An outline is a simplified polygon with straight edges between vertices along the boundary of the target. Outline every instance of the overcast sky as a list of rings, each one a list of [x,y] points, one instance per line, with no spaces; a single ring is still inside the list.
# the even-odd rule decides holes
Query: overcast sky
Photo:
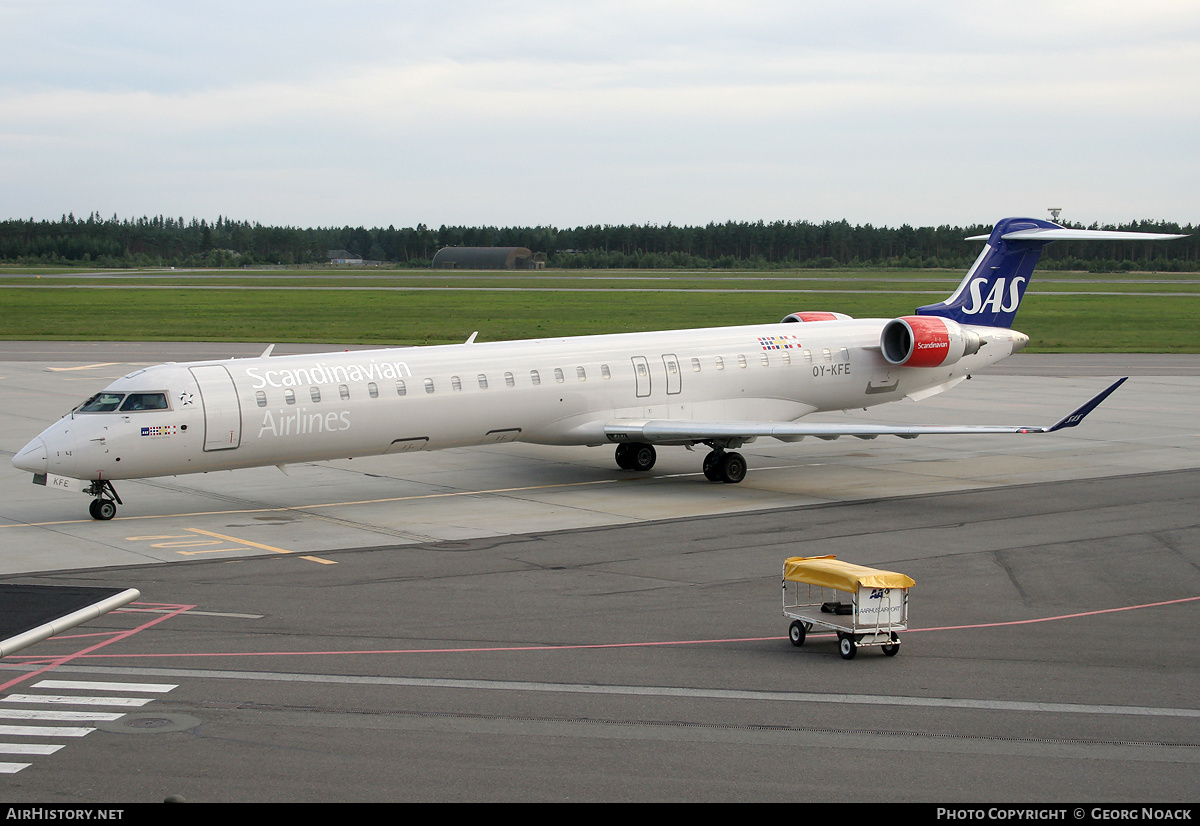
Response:
[[[0,218],[163,215],[307,226],[694,224],[732,220],[828,220],[897,225],[990,223],[1009,214],[1047,217],[1046,207],[1062,206],[1064,218],[1088,223],[1154,218],[1200,223],[1200,3],[1195,0],[995,0],[676,1],[507,2],[363,0],[330,1],[0,0]]]

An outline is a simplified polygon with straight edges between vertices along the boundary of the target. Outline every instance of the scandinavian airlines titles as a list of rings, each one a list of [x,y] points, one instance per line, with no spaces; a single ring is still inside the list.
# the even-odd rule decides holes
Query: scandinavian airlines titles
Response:
[[[288,387],[399,378],[412,377],[412,372],[404,361],[377,363],[373,361],[368,364],[358,364],[330,366],[318,361],[314,366],[290,369],[262,370],[257,367],[246,367],[246,374],[255,381],[253,389],[257,390],[269,387]]]
[[[260,438],[266,435],[277,436],[296,436],[317,433],[349,430],[351,426],[349,411],[307,414],[307,408],[303,408],[293,413],[286,413],[281,410],[276,417],[270,410],[265,412],[263,421],[258,434]]]

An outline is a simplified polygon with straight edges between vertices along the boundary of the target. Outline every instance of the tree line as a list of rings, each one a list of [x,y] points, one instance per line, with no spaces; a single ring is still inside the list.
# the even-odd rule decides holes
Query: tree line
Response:
[[[847,268],[856,267],[966,268],[978,254],[979,243],[962,241],[967,236],[987,234],[989,225],[890,228],[851,224],[846,220],[820,222],[795,221],[710,223],[705,226],[645,225],[593,225],[564,229],[552,227],[476,227],[452,226],[307,228],[270,226],[220,216],[214,221],[157,216],[134,219],[105,218],[95,213],[81,219],[69,214],[56,221],[14,219],[0,222],[0,263],[20,265],[78,265],[108,268],[168,266],[187,267],[291,266],[327,264],[329,250],[344,250],[368,260],[402,267],[427,268],[438,249],[449,246],[508,246],[529,248],[553,268],[744,269]],[[1064,242],[1048,246],[1042,260],[1043,268],[1097,271],[1200,271],[1200,237],[1195,226],[1163,221],[1136,221],[1117,225],[1064,225],[1082,228],[1181,233],[1191,237],[1172,242]]]

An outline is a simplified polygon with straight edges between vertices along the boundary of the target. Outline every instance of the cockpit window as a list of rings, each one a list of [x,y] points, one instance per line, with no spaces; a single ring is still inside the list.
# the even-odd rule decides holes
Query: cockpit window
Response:
[[[118,393],[110,393],[102,392],[90,398],[79,408],[79,412],[91,413],[92,412],[110,412],[116,410],[124,397],[124,394]]]
[[[120,408],[121,412],[147,410],[166,410],[168,406],[165,393],[129,393]]]

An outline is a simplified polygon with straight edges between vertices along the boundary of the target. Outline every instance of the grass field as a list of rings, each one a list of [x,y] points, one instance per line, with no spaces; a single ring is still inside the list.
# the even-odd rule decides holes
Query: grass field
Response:
[[[77,271],[47,268],[26,271],[0,270],[0,340],[182,340],[434,344],[459,342],[478,329],[480,341],[771,322],[797,310],[835,310],[859,317],[894,317],[947,296],[962,277],[958,272],[919,270],[864,270],[768,272],[586,271],[523,273],[432,273],[428,271],[274,271],[113,272],[83,275]],[[1032,337],[1032,352],[1200,352],[1200,281],[1195,274],[1093,274],[1045,272],[1034,277],[1015,325]]]

